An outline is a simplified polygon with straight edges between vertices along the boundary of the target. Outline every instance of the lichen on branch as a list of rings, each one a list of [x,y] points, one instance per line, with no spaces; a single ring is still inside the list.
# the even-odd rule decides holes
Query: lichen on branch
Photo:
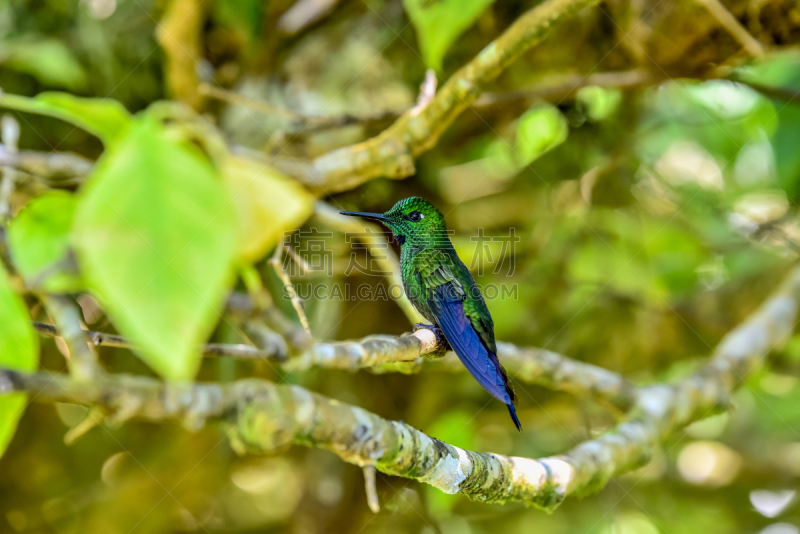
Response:
[[[278,385],[258,379],[243,380],[230,384],[165,383],[151,378],[122,375],[102,375],[90,382],[44,372],[27,374],[7,369],[0,371],[0,392],[28,391],[40,402],[70,402],[100,406],[120,418],[137,417],[153,421],[176,420],[195,428],[211,418],[224,420],[233,446],[240,453],[262,453],[293,444],[329,449],[346,461],[361,466],[372,465],[381,472],[425,482],[445,492],[463,494],[478,501],[501,502],[520,501],[552,511],[566,496],[583,494],[600,489],[612,478],[641,466],[651,459],[657,443],[670,437],[677,430],[720,409],[729,409],[731,395],[771,350],[785,342],[795,326],[800,298],[800,268],[794,269],[779,289],[749,319],[725,336],[706,365],[693,374],[673,384],[657,384],[635,389],[635,401],[627,419],[605,435],[582,443],[560,456],[534,459],[468,451],[437,440],[403,422],[388,421],[361,408],[332,400],[297,386]]]

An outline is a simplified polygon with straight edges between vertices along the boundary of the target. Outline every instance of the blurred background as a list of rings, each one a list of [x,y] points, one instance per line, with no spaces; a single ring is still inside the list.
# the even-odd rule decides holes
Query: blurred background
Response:
[[[750,314],[796,262],[800,248],[800,98],[800,4],[791,0],[724,0],[725,19],[715,3],[690,0],[607,0],[569,20],[544,42],[511,65],[446,131],[436,146],[417,160],[417,174],[402,181],[377,179],[324,200],[336,208],[383,212],[401,198],[417,194],[435,203],[446,216],[457,249],[480,283],[506,289],[487,297],[499,340],[542,347],[625,374],[637,383],[675,379],[696,369],[723,335]],[[412,481],[378,475],[379,515],[367,508],[362,471],[326,451],[294,447],[272,456],[238,457],[214,424],[193,433],[178,426],[131,422],[97,427],[68,447],[63,435],[87,413],[75,405],[30,405],[0,466],[0,531],[76,533],[190,532],[251,533],[596,533],[601,534],[718,533],[797,534],[800,530],[800,429],[800,335],[737,391],[734,411],[704,419],[667,442],[650,465],[581,500],[569,499],[552,515],[517,504],[485,506]],[[180,99],[206,115],[230,144],[253,153],[302,161],[377,135],[414,103],[428,68],[443,82],[537,2],[493,0],[0,0],[0,86],[3,92],[31,96],[49,89],[116,99],[134,113],[161,99]],[[199,379],[227,381],[251,375],[293,384],[407,423],[460,448],[532,457],[557,454],[614,426],[614,418],[592,402],[516,382],[523,433],[514,432],[502,405],[491,400],[467,373],[450,373],[431,365],[418,374],[331,371],[285,372],[264,362],[204,361]],[[386,286],[369,266],[369,252],[319,217],[311,216],[287,242],[312,267],[321,238],[326,267],[293,274],[298,287]],[[410,331],[411,324],[393,300],[350,300],[300,291],[315,339],[345,339]],[[52,118],[14,113],[21,125],[19,145],[23,150],[71,152],[93,162],[104,148],[94,136]],[[194,69],[176,68],[176,50],[157,36],[175,13],[186,26]],[[114,372],[152,373],[123,349],[102,349],[103,364]],[[42,366],[61,370],[64,359],[52,339],[42,340]],[[93,330],[114,330],[86,297],[85,321]],[[283,292],[267,261],[271,253],[254,264],[277,298]],[[13,194],[15,210],[43,189],[35,180]],[[223,321],[213,339],[228,342],[235,337]],[[299,319],[287,300],[275,298],[289,319]],[[66,178],[55,187],[74,191],[76,183]]]

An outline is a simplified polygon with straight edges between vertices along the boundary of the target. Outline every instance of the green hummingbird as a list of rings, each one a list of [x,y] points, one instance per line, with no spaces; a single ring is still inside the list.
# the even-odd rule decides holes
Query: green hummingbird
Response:
[[[506,404],[511,417],[517,429],[522,430],[515,409],[516,394],[506,372],[498,360],[493,321],[480,291],[471,273],[458,256],[449,238],[444,217],[433,205],[419,197],[410,197],[398,202],[386,213],[339,212],[344,215],[360,217],[379,221],[389,228],[401,246],[400,264],[404,289],[411,303],[433,325],[417,324],[414,329],[432,328],[441,341],[441,333],[469,372],[492,396]]]

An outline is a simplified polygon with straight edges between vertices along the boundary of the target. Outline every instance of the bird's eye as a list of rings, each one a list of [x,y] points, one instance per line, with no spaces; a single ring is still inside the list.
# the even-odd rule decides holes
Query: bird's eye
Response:
[[[417,222],[424,218],[424,215],[417,211],[413,211],[407,215],[407,219],[412,222]]]

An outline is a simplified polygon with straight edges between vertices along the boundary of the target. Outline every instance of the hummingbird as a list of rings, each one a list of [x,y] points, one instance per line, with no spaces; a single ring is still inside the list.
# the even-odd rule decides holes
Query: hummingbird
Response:
[[[464,366],[486,391],[505,404],[517,429],[521,432],[521,425],[515,410],[516,395],[505,370],[498,360],[493,321],[482,295],[471,273],[458,256],[449,238],[444,217],[438,209],[422,198],[410,197],[398,202],[385,214],[341,211],[342,215],[359,217],[380,222],[389,228],[401,246],[400,263],[404,290],[411,303],[431,324],[418,323],[413,330],[432,329],[442,346],[452,348]]]

